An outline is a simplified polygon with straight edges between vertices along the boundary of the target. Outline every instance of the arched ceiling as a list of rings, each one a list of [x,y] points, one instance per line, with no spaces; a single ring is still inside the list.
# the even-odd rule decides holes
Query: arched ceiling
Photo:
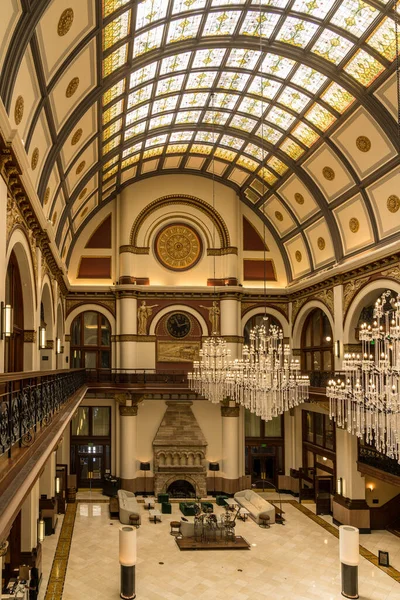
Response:
[[[6,0],[0,32],[2,36],[0,95],[13,126],[18,129],[28,157],[31,178],[44,209],[52,224],[61,255],[67,257],[67,247],[90,218],[128,182],[162,173],[193,172],[218,179],[236,190],[240,198],[264,219],[279,244],[294,279],[397,236],[399,227],[392,228],[396,212],[389,208],[389,200],[399,188],[399,136],[397,122],[395,17],[400,11],[398,0],[143,0]]]

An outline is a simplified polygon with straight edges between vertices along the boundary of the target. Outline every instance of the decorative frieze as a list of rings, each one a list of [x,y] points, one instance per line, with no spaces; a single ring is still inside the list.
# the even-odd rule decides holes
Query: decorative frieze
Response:
[[[36,331],[34,330],[24,330],[24,343],[36,343],[37,335]]]
[[[351,303],[355,296],[363,285],[364,285],[369,281],[370,277],[368,275],[367,277],[363,277],[350,281],[344,285],[343,292],[343,318],[344,318]]]
[[[138,405],[136,404],[131,405],[133,406],[120,405],[119,408],[119,413],[121,417],[128,416],[137,416],[138,412]]]
[[[77,298],[67,297],[66,302],[66,311],[67,315],[71,313],[76,307],[83,306],[89,304],[93,304],[101,306],[105,308],[111,312],[111,314],[115,316],[115,300],[100,297],[96,297],[91,296],[83,297],[81,295]]]
[[[333,289],[324,289],[314,292],[312,295],[304,296],[297,298],[293,301],[292,308],[292,323],[294,323],[298,314],[303,306],[308,302],[315,300],[322,302],[328,309],[333,318],[334,315],[334,302]]]

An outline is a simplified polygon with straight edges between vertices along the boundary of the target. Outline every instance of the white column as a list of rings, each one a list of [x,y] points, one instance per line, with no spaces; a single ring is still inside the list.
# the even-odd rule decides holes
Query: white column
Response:
[[[342,495],[351,499],[360,499],[364,500],[366,495],[365,484],[365,480],[357,469],[358,449],[357,437],[348,433],[347,430],[336,427],[336,462],[337,478],[342,478],[343,488]]]
[[[40,494],[42,495],[46,494],[48,498],[53,498],[55,495],[55,486],[56,464],[56,452],[52,452],[46,463],[44,470],[40,478]]]
[[[334,329],[333,333],[334,353],[334,366],[336,371],[342,370],[342,365],[344,349],[343,328],[343,285],[338,285],[333,288],[334,298]],[[337,356],[337,342],[339,347],[339,357]]]
[[[37,481],[26,498],[21,509],[21,551],[31,553],[33,549],[37,547],[37,527],[39,515],[39,481]]]
[[[136,297],[129,295],[122,295],[119,300],[119,331],[120,339],[119,343],[120,351],[119,358],[120,362],[119,367],[123,369],[134,369],[136,365],[136,349],[137,343],[134,336],[137,334],[137,301]]]
[[[137,465],[137,416],[138,406],[136,402],[132,405],[132,400],[127,400],[127,405],[120,405],[120,476],[123,481],[123,488],[129,491],[135,491],[134,486],[136,477]]]
[[[70,458],[70,428],[71,427],[67,426],[64,431],[62,440],[57,450],[56,456],[56,460],[57,464],[64,464],[68,465],[68,470],[69,472]]]
[[[220,302],[220,335],[223,337],[227,336],[232,337],[237,337],[242,335],[240,328],[241,321],[240,318],[240,306],[241,306],[239,298],[228,296],[222,296]],[[238,358],[241,344],[237,341],[235,342],[228,342],[227,345],[231,352],[231,358],[233,359]]]
[[[7,237],[6,232],[7,210],[7,187],[2,177],[0,177],[0,257],[1,257],[0,261],[2,276],[0,279],[0,301],[5,302],[6,265],[5,261],[6,255],[6,247]],[[0,339],[0,372],[4,372],[4,339]]]
[[[222,482],[225,492],[232,493],[238,489],[239,479],[239,406],[221,406],[222,426],[222,474],[223,480]]]
[[[296,469],[295,435],[295,416],[294,410],[284,412],[284,439],[285,461],[285,475],[289,477],[291,468]]]

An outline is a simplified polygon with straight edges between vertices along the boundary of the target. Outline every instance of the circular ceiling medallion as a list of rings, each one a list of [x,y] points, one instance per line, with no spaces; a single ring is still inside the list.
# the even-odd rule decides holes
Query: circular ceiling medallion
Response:
[[[64,258],[66,254],[67,248],[65,245],[64,248],[62,252],[62,258]]]
[[[85,196],[87,192],[87,188],[85,187],[81,192],[79,195],[79,200],[85,197]]]
[[[295,255],[296,261],[300,263],[302,260],[302,253],[298,250],[299,251],[296,251]]]
[[[35,170],[38,164],[39,158],[39,149],[37,148],[35,148],[33,152],[31,162],[31,166],[32,170]]]
[[[66,92],[66,96],[67,98],[71,98],[75,93],[79,85],[80,81],[78,77],[74,77],[70,82],[67,87]]]
[[[392,213],[396,213],[399,210],[400,206],[400,199],[399,197],[395,195],[390,195],[387,201],[387,206],[388,210]]]
[[[74,18],[74,12],[72,8],[66,8],[61,15],[58,24],[57,31],[59,36],[62,37],[68,33],[72,25]]]
[[[74,134],[71,140],[71,144],[74,145],[76,145],[82,137],[83,131],[80,127]]]
[[[79,175],[84,169],[86,165],[86,161],[82,161],[78,166],[76,170],[76,174]]]
[[[88,207],[86,207],[81,211],[80,216],[82,219],[85,216],[88,211]]]
[[[186,224],[176,223],[165,227],[158,233],[155,243],[155,253],[158,259],[166,268],[177,271],[183,271],[191,268],[197,263],[201,256],[202,250],[202,246],[201,239],[195,230]]]
[[[349,222],[349,227],[352,233],[357,233],[359,229],[360,224],[357,218],[351,218]]]
[[[294,195],[295,200],[299,205],[303,205],[305,201],[303,195],[299,193],[295,193],[295,197]]]
[[[18,97],[15,104],[14,114],[14,118],[16,125],[20,124],[22,120],[24,111],[24,100],[22,96],[18,96]]]
[[[47,205],[48,202],[50,197],[50,187],[47,187],[46,192],[45,190],[44,201],[44,205]]]
[[[332,181],[335,177],[335,173],[333,169],[330,167],[324,167],[322,172],[325,179],[329,180],[327,181]]]
[[[275,215],[276,219],[279,221],[283,221],[283,216],[281,212],[277,211],[276,210]]]
[[[371,148],[371,141],[365,136],[359,136],[356,140],[356,145],[358,149],[362,152],[368,152]]]
[[[52,225],[54,226],[57,220],[57,212],[55,212],[53,216],[51,222],[52,220]]]
[[[324,238],[320,237],[319,237],[317,241],[318,248],[322,251],[325,249],[326,244]]]

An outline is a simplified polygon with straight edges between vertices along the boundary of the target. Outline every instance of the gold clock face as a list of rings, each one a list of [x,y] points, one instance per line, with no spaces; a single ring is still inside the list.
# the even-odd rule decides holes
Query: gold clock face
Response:
[[[158,260],[167,268],[171,270],[181,271],[190,269],[197,263],[200,258],[202,250],[202,246],[200,237],[194,229],[187,225],[178,223],[164,227],[157,236],[155,244],[155,250]]]

